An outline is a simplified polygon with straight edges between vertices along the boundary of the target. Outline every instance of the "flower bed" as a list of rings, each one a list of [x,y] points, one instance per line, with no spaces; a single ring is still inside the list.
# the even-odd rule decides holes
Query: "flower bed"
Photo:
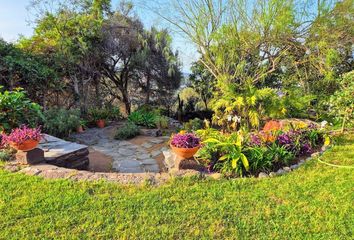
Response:
[[[213,129],[200,130],[196,133],[201,137],[203,146],[197,154],[197,159],[202,163],[208,167],[209,171],[214,172],[220,172],[230,176],[238,176],[257,175],[261,172],[269,173],[291,165],[297,163],[301,157],[306,157],[320,148],[327,138],[322,131],[318,129],[313,125],[309,124],[303,128],[286,130],[272,130],[249,133],[236,132],[238,133],[225,134]]]

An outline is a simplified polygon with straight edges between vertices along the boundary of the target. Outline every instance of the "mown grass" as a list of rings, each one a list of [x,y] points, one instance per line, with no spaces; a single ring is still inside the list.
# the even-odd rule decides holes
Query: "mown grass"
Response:
[[[95,183],[85,182],[74,182],[66,180],[45,180],[38,177],[32,177],[0,171],[0,239],[352,239],[354,230],[354,169],[331,167],[320,163],[316,160],[311,160],[299,169],[289,174],[280,177],[264,179],[209,180],[193,179],[177,180],[159,187],[147,186],[124,186],[102,182]],[[324,154],[320,159],[335,164],[354,165],[354,134],[341,140],[339,145]]]

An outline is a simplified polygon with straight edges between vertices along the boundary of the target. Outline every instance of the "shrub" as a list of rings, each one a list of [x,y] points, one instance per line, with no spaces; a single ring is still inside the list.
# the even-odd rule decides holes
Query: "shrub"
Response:
[[[155,128],[156,126],[156,120],[158,116],[156,113],[149,111],[142,110],[138,110],[133,112],[128,116],[128,120],[132,122],[137,125],[142,126],[149,128]]]
[[[197,131],[198,136],[201,136],[203,141],[202,143],[203,145],[202,149],[197,153],[197,157],[203,160],[209,159],[209,169],[219,171],[223,173],[230,174],[236,174],[242,176],[245,172],[249,170],[249,163],[247,158],[243,152],[242,153],[243,147],[242,136],[237,133],[228,134],[224,134],[214,129],[208,129],[206,130],[201,130]]]
[[[0,150],[0,161],[9,161],[11,158],[11,154],[8,152],[4,150]]]
[[[54,108],[44,112],[45,117],[44,130],[46,133],[59,137],[65,137],[69,136],[72,131],[81,124],[80,114],[79,110],[68,110],[60,108]]]
[[[113,121],[120,120],[122,117],[119,107],[115,107],[111,106],[113,107],[108,107],[104,109],[107,111],[107,119]]]
[[[89,119],[94,122],[100,120],[106,120],[110,118],[111,117],[113,117],[112,113],[110,113],[109,109],[105,108],[92,108],[90,109],[89,110]]]
[[[155,122],[156,126],[161,129],[167,129],[169,126],[169,121],[168,117],[160,115],[157,115]]]
[[[129,122],[127,123],[117,130],[117,132],[115,136],[115,139],[120,140],[124,140],[132,138],[139,135],[139,127],[133,123],[131,122]]]
[[[37,104],[30,101],[26,96],[25,92],[20,89],[17,89],[13,91],[6,91],[2,92],[1,89],[2,87],[0,85],[0,131],[10,132],[11,129],[16,128],[24,124],[25,124],[31,127],[35,127],[39,125],[39,123],[43,121],[43,115],[41,111],[41,107]]]
[[[193,118],[195,119],[190,120],[187,122],[183,124],[183,130],[184,130],[188,132],[194,132],[198,130],[203,128],[203,124],[204,125],[202,120],[198,118]]]

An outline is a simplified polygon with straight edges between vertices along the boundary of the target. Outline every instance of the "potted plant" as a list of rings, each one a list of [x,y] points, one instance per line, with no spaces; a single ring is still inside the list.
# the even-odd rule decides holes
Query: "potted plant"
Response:
[[[200,140],[197,136],[192,133],[183,133],[183,132],[172,136],[171,143],[170,141],[170,146],[174,153],[181,157],[186,159],[189,158],[193,157],[195,153],[199,150],[200,146]]]
[[[29,151],[37,147],[41,138],[41,132],[40,128],[30,128],[24,125],[18,128],[12,130],[10,134],[8,135],[3,134],[2,136],[5,143],[9,145],[13,148],[17,150],[25,151]]]
[[[86,121],[82,119],[80,119],[79,124],[76,129],[77,133],[81,133],[84,132],[84,128],[86,127]]]
[[[99,128],[104,128],[105,126],[105,122],[109,115],[106,109],[93,109],[90,111],[90,115],[93,120]]]

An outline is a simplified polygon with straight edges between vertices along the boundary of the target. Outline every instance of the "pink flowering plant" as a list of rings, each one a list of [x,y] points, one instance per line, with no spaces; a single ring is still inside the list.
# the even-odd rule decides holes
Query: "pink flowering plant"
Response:
[[[199,147],[200,145],[200,138],[199,138],[195,135],[192,133],[179,133],[175,135],[174,134],[171,140],[171,145],[178,148],[192,148]]]
[[[3,144],[8,144],[12,143],[18,145],[20,145],[29,140],[40,141],[41,137],[41,132],[40,128],[30,128],[25,125],[22,126],[18,128],[14,129],[13,129],[9,135],[3,134],[2,136],[2,140]]]

